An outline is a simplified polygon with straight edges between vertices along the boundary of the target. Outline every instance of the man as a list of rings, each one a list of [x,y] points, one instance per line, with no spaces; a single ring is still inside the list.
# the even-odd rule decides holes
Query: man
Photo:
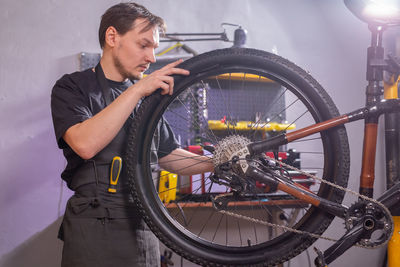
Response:
[[[75,193],[68,202],[59,235],[64,242],[62,266],[159,266],[160,260],[157,240],[142,221],[130,196],[126,172],[123,163],[116,194],[108,192],[111,164],[114,157],[123,158],[123,149],[126,144],[127,130],[135,109],[142,98],[148,96],[161,87],[161,95],[173,94],[174,79],[170,75],[189,75],[189,71],[176,67],[181,61],[174,62],[158,70],[143,78],[143,74],[155,60],[154,50],[159,45],[159,31],[164,31],[165,27],[163,20],[149,12],[145,7],[134,3],[122,3],[109,8],[102,17],[99,29],[99,39],[103,52],[100,62],[96,68],[63,76],[55,85],[52,92],[52,115],[58,146],[62,148],[68,164],[61,176]],[[158,154],[160,167],[172,172],[187,175],[213,170],[212,162],[205,157],[202,164],[192,164],[200,162],[190,152],[180,149],[168,124],[163,120],[159,127],[159,144],[163,146]],[[183,157],[188,159],[174,161]],[[194,165],[190,168],[183,167]]]

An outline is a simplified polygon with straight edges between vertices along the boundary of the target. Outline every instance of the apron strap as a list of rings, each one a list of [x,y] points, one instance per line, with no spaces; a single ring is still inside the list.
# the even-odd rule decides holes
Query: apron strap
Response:
[[[100,61],[95,68],[96,77],[98,82],[99,82],[102,92],[103,97],[106,104],[107,107],[112,101],[111,92],[109,89],[106,78],[101,66]]]

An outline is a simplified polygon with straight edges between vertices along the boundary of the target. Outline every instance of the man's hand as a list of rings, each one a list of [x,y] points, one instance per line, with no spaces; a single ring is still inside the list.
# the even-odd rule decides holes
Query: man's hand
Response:
[[[175,67],[183,61],[181,59],[167,65],[160,69],[153,72],[133,85],[134,89],[138,91],[142,97],[148,96],[152,94],[156,90],[161,87],[161,94],[164,95],[168,94],[172,96],[174,84],[174,79],[170,76],[175,74],[182,75],[188,75],[191,73],[187,70]]]
[[[66,132],[63,137],[70,147],[83,159],[89,159],[93,157],[107,145],[111,142],[123,125],[140,99],[151,94],[161,87],[163,95],[173,93],[174,80],[170,75],[178,74],[179,75],[189,75],[189,71],[175,67],[183,61],[179,60],[165,66],[161,69],[157,70],[133,85],[125,91],[108,106],[93,117],[81,123],[71,126]]]

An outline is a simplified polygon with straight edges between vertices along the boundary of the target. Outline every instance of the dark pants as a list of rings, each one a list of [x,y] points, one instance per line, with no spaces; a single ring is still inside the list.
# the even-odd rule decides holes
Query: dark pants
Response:
[[[62,229],[64,243],[61,267],[109,267],[113,266],[122,267],[140,267],[144,266],[149,267],[160,266],[160,261],[159,244],[157,239],[154,235],[147,227],[143,221],[132,218],[110,218],[104,217],[100,218],[92,217],[93,213],[91,211],[98,208],[89,207],[78,214],[74,213],[71,205],[67,205],[67,208],[62,225]]]

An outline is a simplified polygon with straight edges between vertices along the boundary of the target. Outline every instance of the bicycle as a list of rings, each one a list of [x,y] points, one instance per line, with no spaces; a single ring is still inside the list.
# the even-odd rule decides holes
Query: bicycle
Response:
[[[153,95],[143,100],[132,123],[127,146],[127,167],[132,186],[132,193],[147,224],[160,240],[177,253],[197,264],[211,266],[273,266],[288,260],[302,252],[319,239],[335,217],[343,218],[345,234],[323,253],[317,250],[316,266],[326,266],[353,245],[371,248],[384,246],[391,237],[394,227],[392,215],[400,198],[400,183],[396,184],[375,201],[372,197],[378,119],[380,115],[400,111],[400,103],[397,92],[400,70],[400,63],[393,56],[385,60],[382,45],[382,35],[386,27],[400,24],[400,18],[396,17],[389,19],[365,18],[358,6],[363,0],[345,0],[345,4],[355,15],[368,22],[372,35],[368,56],[367,76],[368,80],[366,106],[341,116],[327,93],[310,74],[284,58],[264,51],[245,48],[233,48],[217,50],[193,57],[179,65],[192,73],[187,77],[175,77],[174,95],[170,96]],[[212,155],[216,171],[193,180],[183,177],[176,185],[165,184],[161,186],[157,162],[151,161],[152,142],[156,128],[161,118],[166,119],[177,136],[196,148],[200,154]],[[359,194],[346,188],[349,174],[349,146],[344,123],[365,119],[363,158]],[[392,76],[393,86],[384,88],[386,98],[382,98],[382,83],[384,70]],[[346,192],[356,195],[359,199],[349,207],[341,204]],[[165,193],[177,192],[175,201],[164,198]],[[189,188],[197,183],[197,188]]]

